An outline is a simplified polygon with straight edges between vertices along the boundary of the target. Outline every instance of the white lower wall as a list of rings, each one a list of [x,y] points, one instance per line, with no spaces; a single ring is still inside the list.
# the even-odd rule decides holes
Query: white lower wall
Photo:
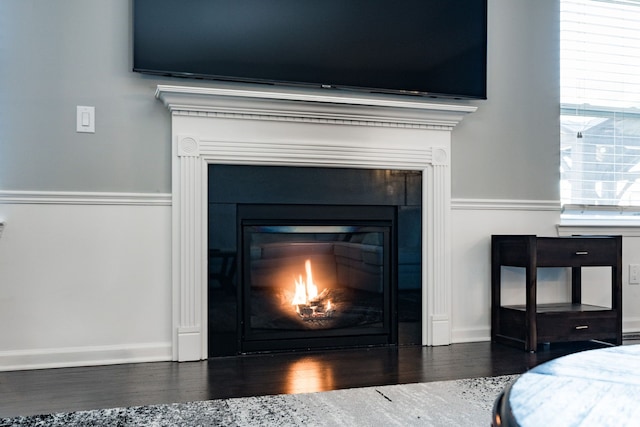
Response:
[[[171,360],[171,211],[169,195],[86,194],[34,193],[6,193],[0,193],[0,221],[5,223],[0,242],[0,370],[7,370],[147,361]]]
[[[452,294],[453,310],[452,342],[466,342],[490,340],[490,307],[491,301],[490,278],[491,234],[533,234],[541,236],[559,236],[557,226],[560,222],[560,212],[553,202],[545,202],[454,200],[452,212],[452,279],[453,287]],[[598,229],[582,229],[570,234],[623,234],[623,333],[640,331],[640,285],[628,285],[628,263],[640,263],[640,234],[630,227],[622,229],[597,227]],[[538,269],[538,302],[570,301],[569,269],[561,268]],[[583,271],[583,302],[599,305],[610,305],[610,270],[606,268],[594,268]],[[502,292],[503,302],[510,304],[524,304],[524,269],[504,268]]]
[[[13,194],[0,192],[0,222],[6,223],[0,238],[0,371],[54,367],[172,360],[171,241],[171,211],[169,195],[23,193]],[[490,339],[490,234],[532,234],[556,236],[560,213],[548,202],[453,201],[452,222],[453,342],[485,341]],[[640,332],[640,285],[628,285],[628,263],[640,263],[640,234],[625,229],[623,243],[623,332]],[[547,301],[569,297],[566,269],[545,269],[539,276],[544,285],[539,292],[540,300]],[[517,302],[523,298],[523,277],[519,269],[505,270],[503,292],[508,301]],[[594,282],[602,275],[608,281],[608,273],[596,271],[594,278],[584,277],[588,290],[584,296],[600,303],[608,297]]]

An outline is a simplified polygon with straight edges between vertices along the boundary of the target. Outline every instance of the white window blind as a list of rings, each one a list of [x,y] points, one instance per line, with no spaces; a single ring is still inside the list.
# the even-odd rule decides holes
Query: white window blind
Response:
[[[560,0],[561,121],[561,196],[565,214],[571,213],[598,212],[598,216],[607,211],[626,214],[638,213],[638,209],[620,209],[627,206],[640,206],[640,0]]]

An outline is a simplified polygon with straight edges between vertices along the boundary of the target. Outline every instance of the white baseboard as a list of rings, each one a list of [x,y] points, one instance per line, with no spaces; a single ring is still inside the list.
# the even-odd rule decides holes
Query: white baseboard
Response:
[[[623,334],[633,334],[635,335],[640,334],[640,318],[637,317],[624,319],[624,314],[623,317]]]
[[[171,342],[158,343],[123,345],[46,349],[9,351],[0,351],[0,371],[9,371],[68,367],[89,366],[147,362],[168,361],[172,360]]]
[[[491,341],[491,332],[490,327],[476,327],[474,328],[461,328],[452,330],[452,343],[461,343],[476,342]]]

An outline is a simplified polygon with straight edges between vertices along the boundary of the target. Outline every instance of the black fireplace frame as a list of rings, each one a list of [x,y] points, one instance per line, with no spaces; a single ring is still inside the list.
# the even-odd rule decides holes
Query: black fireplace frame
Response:
[[[398,345],[398,307],[397,296],[398,288],[397,265],[397,207],[377,205],[320,205],[298,204],[247,204],[237,204],[236,210],[238,255],[237,330],[237,347],[242,354],[264,352],[392,345]],[[249,257],[246,227],[270,227],[273,226],[321,227],[325,226],[346,227],[352,226],[367,227],[381,231],[384,236],[383,320],[381,328],[351,328],[347,330],[333,329],[312,332],[286,331],[262,336],[250,330],[251,299],[246,278],[250,277],[250,263],[245,261]]]

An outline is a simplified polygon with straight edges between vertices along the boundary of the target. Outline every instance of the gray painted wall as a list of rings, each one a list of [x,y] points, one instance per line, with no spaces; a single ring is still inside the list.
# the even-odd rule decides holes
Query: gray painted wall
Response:
[[[144,192],[170,192],[170,130],[169,113],[153,95],[157,84],[170,84],[208,86],[208,82],[150,77],[131,72],[131,0],[0,0],[0,190]],[[554,200],[559,199],[559,141],[558,0],[489,0],[488,101],[463,101],[479,107],[478,111],[463,120],[453,133],[452,193],[455,198]],[[75,132],[76,105],[88,105],[96,107],[96,134],[84,134]]]
[[[479,108],[477,112],[466,117],[453,132],[452,177],[452,193],[455,198],[518,199],[527,200],[559,200],[560,161],[559,90],[559,0],[489,0],[488,41],[488,100],[475,103]]]

